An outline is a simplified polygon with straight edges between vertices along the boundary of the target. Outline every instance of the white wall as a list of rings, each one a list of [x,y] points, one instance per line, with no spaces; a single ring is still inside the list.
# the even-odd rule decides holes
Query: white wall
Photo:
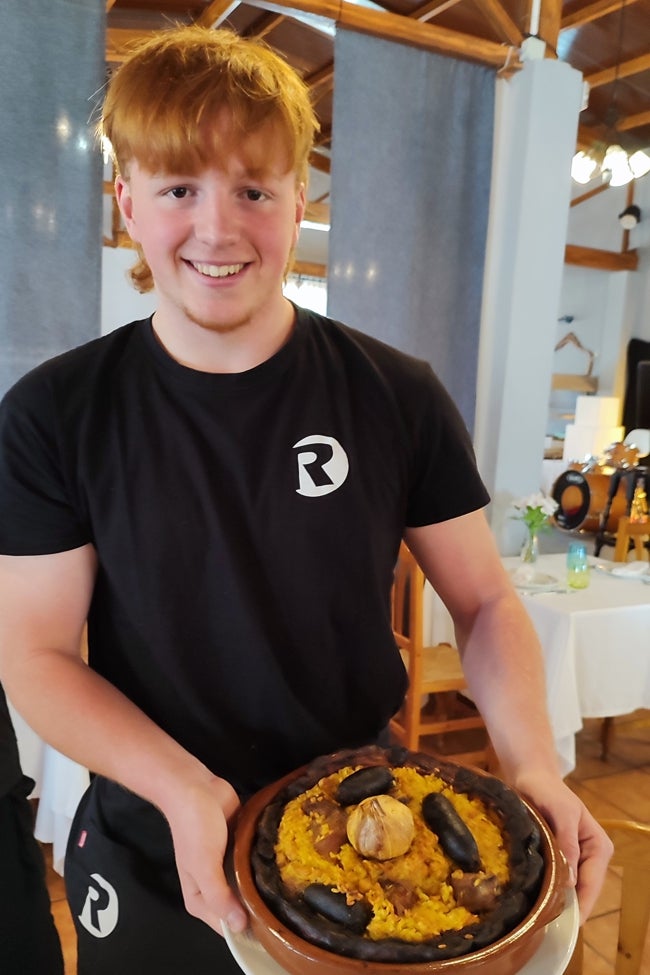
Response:
[[[641,210],[641,220],[637,227],[630,233],[630,246],[637,248],[639,256],[639,269],[630,275],[626,307],[626,324],[630,336],[648,341],[650,341],[650,173],[635,182],[635,201]]]
[[[596,354],[592,374],[598,378],[598,394],[619,397],[622,406],[625,389],[626,346],[632,337],[650,340],[650,174],[634,183],[634,201],[642,208],[641,222],[629,233],[629,247],[638,251],[639,265],[636,271],[602,271],[570,265],[564,266],[558,318],[567,315],[573,316],[572,323],[558,322],[556,328],[556,343],[569,331],[573,332],[584,346]],[[618,252],[623,248],[623,233],[617,218],[627,204],[628,187],[609,187],[601,193],[570,208],[567,236],[568,243]],[[553,372],[584,374],[589,358],[574,346],[569,345],[554,353]],[[575,399],[574,395],[556,392],[551,395],[551,407],[559,412],[570,412]],[[598,185],[596,180],[586,186],[573,186],[574,198]]]

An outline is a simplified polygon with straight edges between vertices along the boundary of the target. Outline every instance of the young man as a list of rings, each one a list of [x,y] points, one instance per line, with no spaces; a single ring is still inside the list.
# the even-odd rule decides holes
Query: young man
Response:
[[[223,922],[239,930],[247,920],[223,869],[229,826],[242,798],[315,755],[376,740],[401,702],[406,680],[387,619],[392,571],[403,535],[453,615],[470,687],[485,717],[506,778],[533,799],[550,819],[576,877],[583,914],[593,905],[610,855],[608,840],[560,777],[545,710],[543,671],[532,628],[503,570],[482,510],[489,499],[476,472],[469,438],[454,407],[428,366],[333,321],[290,305],[280,290],[304,210],[304,182],[315,123],[305,87],[287,65],[262,46],[222,31],[182,28],[157,35],[124,63],[108,91],[102,124],[116,154],[116,199],[141,257],[133,278],[143,291],[156,283],[156,314],[46,363],[19,382],[5,398],[1,414],[0,645],[4,678],[15,703],[43,736],[97,774],[73,825],[66,867],[70,901],[78,921],[80,973],[228,972],[219,934]],[[79,658],[80,635],[88,616],[89,668]]]

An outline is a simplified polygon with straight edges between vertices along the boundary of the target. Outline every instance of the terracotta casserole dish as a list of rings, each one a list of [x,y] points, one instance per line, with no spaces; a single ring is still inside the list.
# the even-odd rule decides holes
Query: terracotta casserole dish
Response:
[[[539,949],[547,925],[561,914],[565,905],[568,870],[551,831],[540,814],[502,781],[482,771],[441,761],[429,755],[409,752],[401,747],[381,749],[372,747],[326,755],[261,790],[242,807],[236,828],[233,855],[235,877],[243,903],[249,913],[252,932],[271,957],[291,975],[469,975],[484,975],[487,971],[505,975],[515,975]],[[325,782],[328,789],[342,771],[374,769],[364,777],[372,779],[394,772],[395,777],[384,792],[396,794],[398,802],[414,807],[420,830],[429,826],[440,845],[449,860],[442,829],[434,823],[421,824],[428,798],[412,801],[399,790],[403,768],[408,776],[416,772],[442,781],[442,791],[463,802],[476,801],[488,810],[489,821],[498,824],[510,878],[498,887],[498,895],[489,907],[473,913],[461,929],[436,933],[419,944],[403,942],[398,935],[374,941],[362,924],[351,930],[308,897],[309,891],[298,892],[283,881],[278,833],[288,804],[295,800],[308,810],[314,808],[313,790]],[[360,801],[358,796],[342,800],[347,824]],[[461,867],[452,858],[450,869],[456,878],[472,866]],[[356,839],[348,824],[348,838]]]

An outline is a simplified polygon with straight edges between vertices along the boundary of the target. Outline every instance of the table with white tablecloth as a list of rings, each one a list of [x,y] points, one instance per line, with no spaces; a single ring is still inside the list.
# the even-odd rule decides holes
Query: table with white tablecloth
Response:
[[[520,591],[520,596],[537,632],[544,653],[549,714],[557,749],[565,775],[575,767],[575,736],[582,726],[583,719],[622,715],[650,705],[650,586],[639,578],[622,577],[611,574],[612,563],[598,560],[603,569],[592,567],[589,586],[584,590],[552,591]],[[451,619],[439,598],[427,584],[424,625],[426,642],[454,641]],[[565,554],[542,555],[536,565],[537,571],[556,578],[559,589],[566,585]],[[517,556],[502,559],[508,571],[515,571],[521,564]]]
[[[89,783],[89,774],[87,770],[42,741],[8,701],[13,726],[16,732],[22,770],[24,774],[33,779],[36,785],[30,797],[39,799],[35,827],[35,837],[42,842],[53,844],[53,868],[63,875],[64,854],[72,820],[78,804]]]

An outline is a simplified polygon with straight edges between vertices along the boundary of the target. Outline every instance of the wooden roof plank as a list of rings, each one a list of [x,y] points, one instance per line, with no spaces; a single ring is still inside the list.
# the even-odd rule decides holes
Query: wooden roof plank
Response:
[[[415,21],[411,18],[389,12],[360,7],[346,0],[283,0],[279,3],[269,3],[264,0],[252,0],[251,5],[274,10],[297,10],[330,19],[342,27],[362,33],[408,44],[412,46],[445,54],[500,68],[507,60],[508,50],[501,44],[448,29]]]
[[[617,131],[627,131],[650,124],[650,110],[646,110],[641,112],[633,114],[618,120],[616,124]]]
[[[129,52],[128,50],[131,45],[139,41],[144,40],[153,34],[151,30],[119,28],[109,28],[106,29],[106,60],[110,63],[123,61]]]
[[[296,260],[290,268],[290,273],[300,276],[326,278],[327,276],[327,266],[324,264]]]
[[[557,51],[558,40],[562,21],[562,0],[541,0],[539,27],[539,35],[547,46],[551,48],[553,52]]]
[[[522,33],[504,8],[502,4],[499,0],[483,0],[481,8],[484,15],[504,38],[510,44],[516,47],[520,46],[523,40]]]
[[[312,151],[309,157],[309,163],[311,167],[327,174],[331,173],[331,161],[329,157],[324,155],[320,152]]]
[[[622,253],[568,244],[565,249],[565,263],[600,270],[618,271],[627,270],[636,270],[638,266],[638,251],[630,250]]]
[[[430,20],[462,1],[460,0],[430,0],[407,14],[411,18],[423,22]]]
[[[212,0],[196,19],[195,23],[200,26],[211,27],[219,27],[239,5],[239,0]]]
[[[258,16],[254,21],[246,30],[242,32],[243,36],[253,37],[257,39],[262,39],[266,37],[281,23],[287,18],[282,14],[265,11]]]
[[[579,196],[575,197],[570,203],[570,207],[576,206],[609,189],[609,183],[603,183],[592,189],[587,191]]]
[[[330,224],[330,209],[329,205],[321,202],[313,201],[307,201],[305,209],[305,218],[313,222],[323,224]]]
[[[334,74],[334,61],[330,61],[321,68],[304,77],[305,83],[313,90],[321,85],[332,81]]]
[[[629,77],[643,72],[650,69],[650,54],[644,54],[644,55],[625,61],[589,75],[585,75],[585,81],[589,84],[590,88],[595,88],[609,83],[621,78]]]
[[[571,13],[562,18],[561,29],[564,30],[583,26],[588,23],[601,18],[619,10],[624,6],[629,6],[637,0],[596,0],[592,3],[589,3],[582,8]]]

